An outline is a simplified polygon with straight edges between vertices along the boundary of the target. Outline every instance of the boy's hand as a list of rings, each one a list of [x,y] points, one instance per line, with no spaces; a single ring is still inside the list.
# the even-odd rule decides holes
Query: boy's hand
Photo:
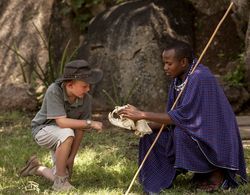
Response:
[[[91,128],[95,129],[99,132],[101,132],[103,127],[103,123],[101,122],[96,121],[92,121],[91,126]]]

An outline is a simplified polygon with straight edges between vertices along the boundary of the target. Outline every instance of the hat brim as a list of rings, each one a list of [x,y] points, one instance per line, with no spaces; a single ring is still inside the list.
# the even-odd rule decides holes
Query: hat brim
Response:
[[[63,76],[57,80],[60,81],[58,82],[73,80],[81,80],[89,84],[95,84],[101,81],[103,77],[103,71],[99,69],[95,68],[97,69],[93,69],[92,68],[91,73],[88,77],[84,78],[73,78],[75,77],[69,78],[64,78]]]
[[[99,69],[92,69],[92,71],[91,75],[87,78],[80,79],[90,84],[95,84],[101,81],[103,77],[103,71]]]

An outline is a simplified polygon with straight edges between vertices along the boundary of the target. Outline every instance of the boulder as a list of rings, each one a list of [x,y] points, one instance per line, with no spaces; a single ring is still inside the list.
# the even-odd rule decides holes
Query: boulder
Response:
[[[237,88],[226,87],[225,91],[228,98],[232,104],[235,111],[239,111],[243,104],[249,101],[249,96],[247,95],[247,91],[250,92],[250,25],[250,0],[219,0],[215,1],[211,0],[189,0],[193,5],[197,11],[204,15],[197,14],[201,16],[196,17],[196,23],[198,23],[197,27],[208,20],[210,21],[210,26],[216,26],[212,24],[213,19],[218,14],[222,16],[227,8],[232,1],[234,4],[231,11],[231,16],[226,19],[224,24],[217,34],[206,55],[204,58],[206,64],[214,64],[214,66],[209,65],[213,71],[222,75],[226,74],[227,72],[225,64],[229,64],[229,60],[233,60],[239,58],[239,54],[244,53],[244,58],[246,73],[246,87],[241,89]],[[198,51],[200,51],[199,44],[203,42],[198,37],[208,37],[205,35],[201,36],[196,28],[196,42],[198,46]],[[204,29],[204,26],[202,26],[202,32],[207,32],[212,33],[208,30]],[[244,94],[242,99],[240,93]],[[220,18],[217,17],[218,22]]]
[[[0,6],[1,17],[0,20],[1,27],[0,36],[0,46],[1,50],[0,57],[0,95],[1,101],[0,106],[2,110],[18,109],[25,110],[35,110],[37,107],[37,103],[36,98],[33,93],[30,93],[30,85],[32,78],[32,67],[26,65],[24,68],[24,72],[22,73],[17,56],[9,47],[13,48],[16,47],[23,57],[33,64],[37,61],[44,65],[48,59],[47,56],[47,52],[43,45],[42,41],[35,29],[33,23],[44,33],[44,27],[48,25],[51,15],[51,10],[53,5],[53,1],[46,1],[44,0],[40,1],[28,0],[24,2],[20,1],[11,0],[9,1],[1,1]],[[23,74],[25,74],[26,80],[24,80]]]
[[[8,85],[2,86],[0,90],[0,100],[1,98],[0,105],[1,111],[6,110],[14,110],[31,111],[35,111],[37,108],[38,103],[36,97],[34,90],[28,85],[26,84],[16,85],[18,84],[10,84]]]
[[[246,43],[245,41],[246,45],[245,55],[246,69],[246,75],[248,91],[250,91],[250,16],[249,14],[249,19],[247,31],[246,36]]]
[[[184,40],[192,43],[192,39],[193,35],[192,26],[193,17],[192,12],[192,7],[184,1],[181,0],[177,2],[173,1],[160,0],[158,1],[133,1],[124,3],[113,7],[94,18],[88,28],[88,36],[86,41],[80,49],[79,58],[85,58],[95,67],[101,68],[104,72],[104,77],[102,82],[95,86],[94,94],[96,105],[106,109],[113,107],[107,97],[103,92],[103,88],[115,100],[117,105],[126,103],[130,103],[143,109],[157,111],[164,111],[167,97],[167,90],[169,82],[164,74],[161,55],[164,45],[175,39]],[[135,89],[134,92],[128,102],[118,103],[122,100],[126,99],[129,95],[134,85]]]
[[[21,54],[29,61],[34,64],[35,61],[39,61],[43,65],[47,60],[47,52],[43,45],[42,41],[39,37],[38,33],[33,25],[33,22],[44,34],[44,28],[48,27],[49,22],[51,15],[51,10],[53,5],[53,1],[48,1],[44,0],[40,1],[28,0],[24,2],[20,1],[11,0],[9,1],[1,1],[0,8],[1,15],[0,22],[1,26],[0,37],[1,42],[0,47],[1,47],[0,60],[0,83],[17,83],[24,82],[19,63],[17,56],[7,46],[14,48],[16,46]],[[26,66],[25,68],[25,72],[27,79],[26,83],[29,83],[31,79],[31,71],[32,67]]]
[[[217,79],[220,86],[222,87],[225,94],[232,107],[233,111],[236,113],[238,113],[244,110],[249,109],[245,106],[249,103],[250,95],[245,86],[238,84],[240,85],[230,85],[230,83],[226,82],[224,78],[220,75],[215,75],[216,79]],[[227,66],[229,72],[234,71],[234,68],[232,68],[236,66],[233,64],[237,62],[230,62]]]
[[[48,40],[49,32],[51,28],[51,45],[53,45],[53,49],[51,55],[55,65],[60,64],[61,55],[68,40],[71,39],[71,43],[77,45],[79,42],[78,38],[79,33],[73,25],[71,19],[63,16],[61,12],[61,1],[49,0],[51,1],[43,0],[38,1],[36,0],[19,1],[14,0],[0,1],[0,11],[1,15],[0,22],[1,27],[0,34],[0,46],[1,50],[0,55],[0,91],[1,101],[5,103],[1,105],[8,110],[8,103],[11,99],[10,109],[14,108],[15,102],[17,103],[17,108],[20,108],[21,102],[23,99],[23,106],[28,105],[27,109],[29,110],[31,105],[26,104],[29,97],[32,98],[30,101],[35,97],[31,96],[27,96],[23,97],[17,93],[15,98],[20,97],[19,101],[15,101],[6,95],[7,88],[10,87],[10,94],[14,95],[14,92],[27,91],[27,86],[35,86],[39,87],[38,76],[34,72],[34,68],[35,64],[39,63],[45,72],[47,71],[46,65],[49,59],[48,56],[48,51],[36,28],[38,28],[43,37]],[[15,46],[21,55],[29,62],[24,65],[22,70],[17,56],[12,50]]]
[[[198,0],[200,1],[194,0],[189,0],[196,9],[197,11],[202,12],[202,13],[210,16],[215,14],[221,11],[224,11],[227,7],[229,5],[229,1],[221,0],[215,0],[217,1],[211,0]]]
[[[235,113],[239,113],[243,108],[244,105],[249,101],[250,95],[247,90],[243,87],[227,86],[227,85],[223,87],[224,89],[225,94],[227,97]]]

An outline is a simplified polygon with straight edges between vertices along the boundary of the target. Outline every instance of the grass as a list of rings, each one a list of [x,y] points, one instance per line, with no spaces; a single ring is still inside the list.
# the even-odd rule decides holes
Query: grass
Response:
[[[128,187],[137,169],[138,138],[126,130],[119,130],[113,127],[109,127],[103,133],[89,132],[86,133],[79,152],[75,162],[74,171],[72,179],[72,183],[77,187],[77,191],[72,192],[71,194],[86,194],[115,195],[124,194]],[[0,167],[0,194],[56,194],[51,189],[51,183],[41,177],[33,176],[22,178],[18,178],[18,171],[24,165],[26,160],[33,154],[37,155],[43,164],[50,166],[50,155],[48,151],[39,147],[32,139],[30,129],[30,120],[35,115],[28,113],[18,112],[0,113]],[[205,194],[209,194],[204,192],[199,192],[192,188],[189,182],[191,174],[178,176],[172,189],[163,191],[162,194]],[[244,185],[235,190],[223,192],[218,192],[213,194],[250,194],[250,185]],[[142,189],[137,180],[133,186],[130,194],[143,194]],[[250,147],[244,149],[248,168],[248,177],[250,170]]]

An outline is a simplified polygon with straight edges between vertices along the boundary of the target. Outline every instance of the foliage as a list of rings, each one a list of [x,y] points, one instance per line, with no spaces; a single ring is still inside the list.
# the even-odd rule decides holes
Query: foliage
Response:
[[[235,70],[230,72],[225,75],[224,80],[229,86],[240,87],[244,86],[245,80],[245,69],[243,63],[244,65],[243,56],[244,55],[240,55],[238,60],[236,61],[238,61],[238,65],[237,65]]]
[[[65,15],[72,14],[74,22],[78,25],[81,31],[84,32],[87,28],[87,26],[89,22],[94,16],[91,10],[96,6],[102,4],[106,6],[109,6],[121,3],[125,1],[126,0],[65,0],[63,1],[62,2],[64,7],[62,11],[63,14]]]
[[[35,59],[35,64],[23,56],[21,52],[17,47],[15,43],[14,46],[10,46],[2,42],[4,45],[14,52],[21,67],[22,77],[23,75],[24,82],[28,83],[29,82],[26,75],[24,70],[27,66],[32,67],[35,74],[38,78],[44,85],[46,88],[60,76],[63,72],[64,65],[74,57],[78,49],[78,47],[75,48],[72,53],[69,53],[68,51],[70,44],[71,40],[68,41],[63,51],[59,64],[54,61],[55,58],[53,48],[51,44],[51,40],[52,38],[51,33],[52,27],[51,25],[48,37],[47,41],[46,38],[43,34],[34,23],[32,23],[43,44],[43,47],[45,47],[47,51],[48,57],[48,61],[46,64],[45,68],[43,69],[41,64],[36,60]]]
[[[123,130],[113,127],[106,127],[103,133],[90,132],[86,132],[76,159],[72,179],[72,183],[77,188],[77,192],[69,193],[56,193],[59,194],[77,194],[94,195],[98,194],[109,195],[121,195],[125,193],[137,169],[138,138],[131,131]],[[52,183],[38,176],[31,176],[22,178],[18,177],[18,172],[25,162],[32,154],[36,154],[42,163],[47,166],[51,166],[49,151],[40,147],[33,141],[29,127],[32,116],[28,113],[18,112],[8,112],[6,113],[0,113],[0,154],[2,158],[0,158],[0,194],[10,195],[33,194],[55,194],[51,189]],[[212,194],[195,190],[190,184],[191,174],[187,174],[178,176],[171,189],[164,190],[161,194],[172,194],[179,195],[186,194],[201,195],[199,194],[207,195]],[[226,194],[230,195],[241,194],[250,194],[250,185],[244,185],[237,189],[232,189],[225,191],[214,192],[214,194]],[[137,179],[130,192],[135,195],[139,195],[143,194],[142,189]],[[248,177],[250,177],[250,147],[245,147],[245,157],[248,170]]]
[[[128,103],[136,88],[138,86],[139,80],[140,79],[136,78],[129,89],[128,93],[124,96],[119,95],[119,90],[117,86],[114,81],[113,77],[111,77],[112,81],[112,86],[114,97],[113,99],[112,97],[107,91],[103,89],[103,93],[107,96],[108,99],[110,104],[115,107],[116,106],[122,106],[128,104]]]

